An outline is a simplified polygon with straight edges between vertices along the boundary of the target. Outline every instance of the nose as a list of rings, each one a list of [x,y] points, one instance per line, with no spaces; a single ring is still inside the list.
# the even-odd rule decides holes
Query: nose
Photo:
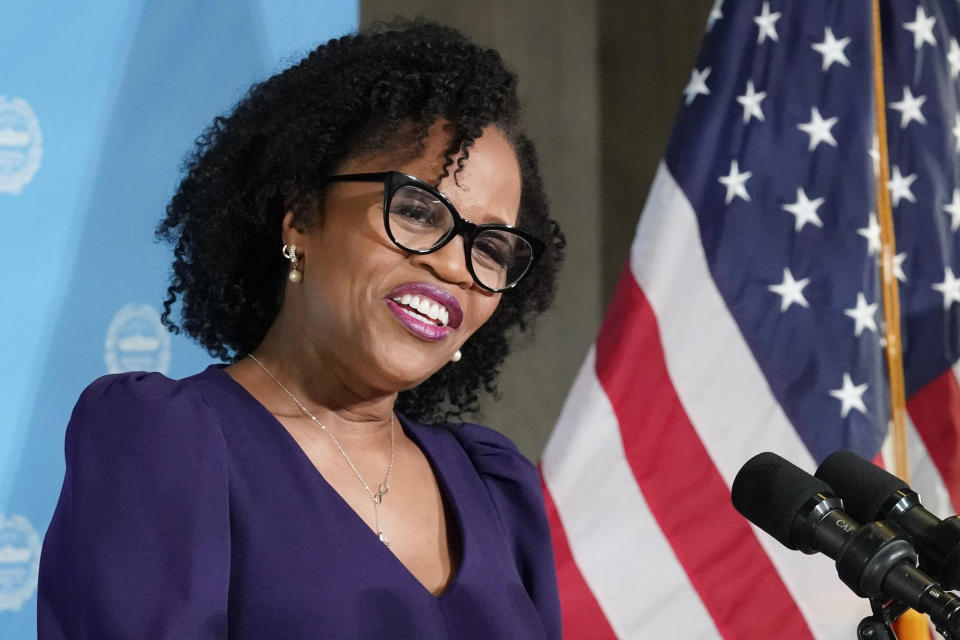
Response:
[[[465,246],[463,238],[458,234],[440,249],[428,254],[411,254],[410,259],[411,263],[427,269],[440,279],[465,289],[472,288],[474,281],[466,264]]]

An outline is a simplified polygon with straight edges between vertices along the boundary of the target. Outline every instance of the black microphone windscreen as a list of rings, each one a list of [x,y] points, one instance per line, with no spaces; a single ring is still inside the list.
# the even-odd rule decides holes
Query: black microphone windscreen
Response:
[[[845,511],[858,522],[869,522],[881,519],[881,512],[885,502],[898,490],[912,491],[907,483],[856,454],[849,451],[840,450],[830,455],[821,464],[814,475],[833,487],[837,495],[843,499]]]
[[[745,463],[734,480],[731,492],[733,505],[742,515],[790,549],[798,549],[797,542],[791,539],[791,531],[795,517],[800,513],[806,502],[820,493],[833,494],[830,486],[776,454],[765,452],[755,456]]]

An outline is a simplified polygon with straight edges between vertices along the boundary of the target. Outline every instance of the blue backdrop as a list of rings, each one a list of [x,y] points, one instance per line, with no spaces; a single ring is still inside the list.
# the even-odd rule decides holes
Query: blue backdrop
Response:
[[[5,3],[0,24],[0,224],[2,229],[0,337],[3,359],[0,369],[0,638],[35,638],[36,575],[40,544],[57,499],[63,475],[63,435],[73,404],[83,387],[104,373],[143,369],[162,371],[175,378],[195,373],[210,361],[196,345],[162,331],[158,313],[164,296],[170,259],[168,247],[153,242],[153,231],[178,180],[180,164],[191,143],[214,116],[230,108],[253,83],[290,64],[318,43],[356,28],[358,0],[221,0],[200,2],[127,0],[92,4],[50,0],[40,3]]]

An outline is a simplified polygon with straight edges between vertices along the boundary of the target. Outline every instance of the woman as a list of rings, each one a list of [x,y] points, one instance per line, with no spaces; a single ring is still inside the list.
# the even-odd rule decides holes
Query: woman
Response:
[[[83,392],[67,430],[67,478],[42,552],[39,615],[40,638],[558,638],[559,608],[549,536],[536,471],[506,438],[482,426],[448,422],[476,409],[478,393],[492,390],[511,335],[524,329],[552,298],[564,240],[548,213],[532,146],[519,129],[515,81],[495,52],[474,46],[455,30],[420,22],[333,39],[293,67],[256,86],[228,117],[218,118],[201,139],[157,233],[174,244],[174,266],[163,319],[230,363],[175,382],[155,373],[103,377]],[[179,326],[169,319],[179,300]]]

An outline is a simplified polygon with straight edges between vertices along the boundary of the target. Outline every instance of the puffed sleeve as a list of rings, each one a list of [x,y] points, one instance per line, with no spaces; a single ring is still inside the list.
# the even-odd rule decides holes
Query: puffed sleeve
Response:
[[[40,640],[121,639],[209,639],[226,637],[230,549],[226,447],[216,414],[190,386],[155,374],[136,373],[103,377],[86,389],[76,405],[67,429],[65,447],[66,473],[58,504],[43,543],[38,594],[38,635]]]
[[[500,523],[507,539],[512,545],[517,568],[525,587],[540,615],[548,639],[561,639],[561,614],[551,536],[538,472],[534,466],[517,448],[513,442],[498,432],[480,425],[462,424],[453,428],[453,432],[469,456],[487,488],[500,517]]]

